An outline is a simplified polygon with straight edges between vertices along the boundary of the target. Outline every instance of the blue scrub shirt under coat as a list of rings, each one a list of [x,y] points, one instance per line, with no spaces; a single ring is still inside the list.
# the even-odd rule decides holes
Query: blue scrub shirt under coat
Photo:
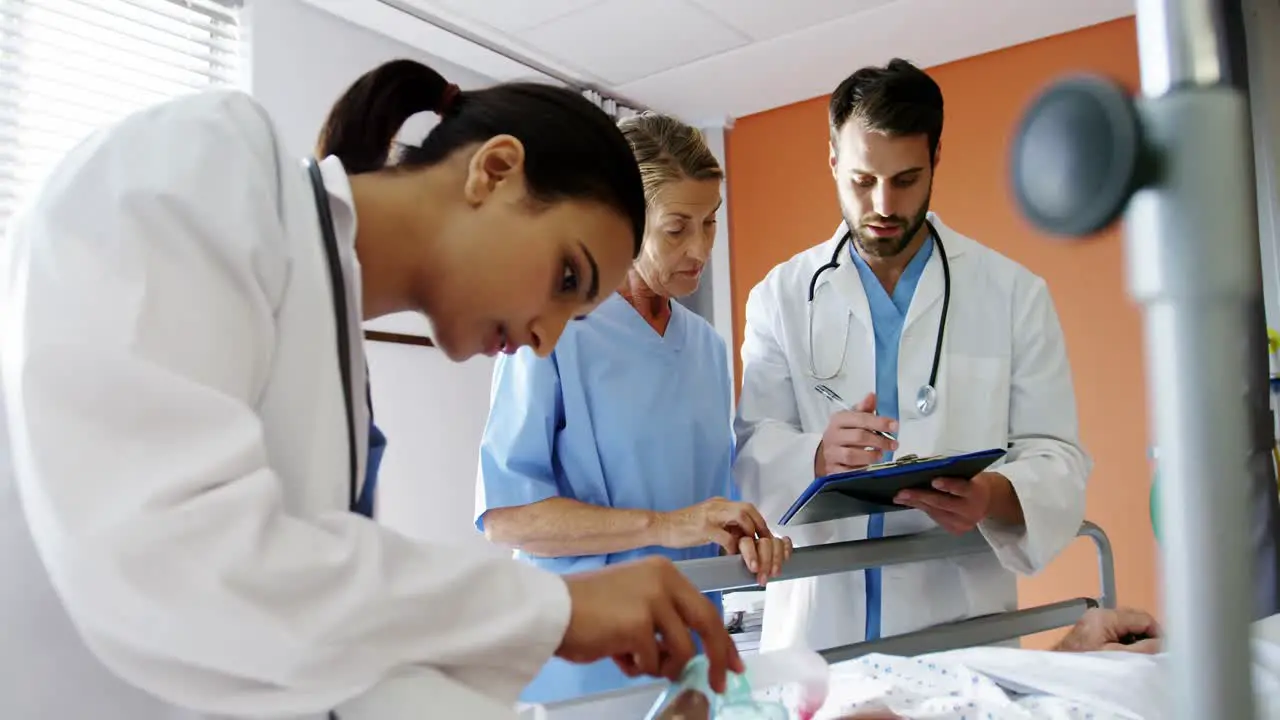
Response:
[[[930,235],[904,269],[891,295],[887,292],[866,261],[857,253],[853,243],[849,244],[849,252],[867,297],[872,320],[875,342],[875,378],[876,408],[879,415],[899,420],[898,358],[901,335],[912,299],[921,276],[934,248],[934,240]],[[866,640],[871,641],[880,637],[882,591],[881,568],[866,569]],[[884,514],[874,514],[868,520],[868,539],[884,536]],[[894,453],[888,450],[883,457],[884,462],[892,460]],[[845,399],[855,403],[861,401],[861,397]]]
[[[551,357],[539,358],[527,348],[496,361],[490,415],[482,438],[476,504],[476,527],[483,531],[483,514],[490,509],[526,505],[559,496],[602,507],[673,511],[717,497],[737,497],[731,477],[733,453],[731,380],[725,343],[704,319],[674,301],[666,333],[660,336],[625,299],[615,293],[583,321],[570,323]],[[581,667],[553,658],[521,696],[525,702],[549,702],[650,682],[648,678],[627,679],[611,660]],[[550,558],[518,554],[524,561],[560,573],[580,572],[661,553],[676,561],[718,556],[719,546],[712,544],[686,549],[649,547],[605,555]],[[711,597],[720,606],[718,593]]]

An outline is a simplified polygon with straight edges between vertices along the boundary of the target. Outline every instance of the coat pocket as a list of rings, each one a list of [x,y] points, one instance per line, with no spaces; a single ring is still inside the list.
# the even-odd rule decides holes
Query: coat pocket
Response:
[[[946,420],[939,449],[944,455],[1007,447],[1009,427],[1010,375],[1008,359],[1001,357],[987,357],[964,355],[952,355],[947,358],[946,388],[939,388],[941,397],[945,402]]]

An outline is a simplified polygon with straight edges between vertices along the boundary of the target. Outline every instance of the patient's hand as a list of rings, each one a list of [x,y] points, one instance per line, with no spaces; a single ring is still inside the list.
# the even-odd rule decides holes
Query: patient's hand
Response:
[[[1065,637],[1052,649],[1066,652],[1121,651],[1153,654],[1161,651],[1160,627],[1154,618],[1141,610],[1122,608],[1115,610],[1094,608],[1087,611]],[[1131,636],[1147,636],[1131,644],[1125,644],[1125,639]]]

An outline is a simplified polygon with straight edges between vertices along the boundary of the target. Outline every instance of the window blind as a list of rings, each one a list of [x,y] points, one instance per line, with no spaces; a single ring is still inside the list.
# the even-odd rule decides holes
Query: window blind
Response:
[[[0,0],[0,238],[17,206],[68,150],[95,130],[112,123],[137,110],[174,97],[215,87],[239,84],[241,0]]]

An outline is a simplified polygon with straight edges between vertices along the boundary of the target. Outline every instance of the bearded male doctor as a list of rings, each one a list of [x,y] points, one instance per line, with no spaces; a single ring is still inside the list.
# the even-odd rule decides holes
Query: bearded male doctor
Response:
[[[1008,447],[1004,460],[971,480],[939,480],[933,490],[906,492],[895,500],[911,510],[786,528],[798,546],[921,532],[939,526],[957,534],[978,528],[995,552],[772,584],[767,589],[762,651],[795,644],[821,649],[912,631],[936,624],[1015,608],[1015,573],[1036,573],[1075,537],[1084,515],[1085,482],[1092,463],[1079,444],[1074,394],[1062,331],[1045,282],[1015,262],[949,228],[928,209],[943,129],[943,96],[936,82],[909,62],[895,59],[885,67],[862,68],[843,81],[830,98],[830,163],[844,220],[829,240],[775,267],[748,296],[743,351],[743,384],[736,423],[739,454],[734,468],[744,496],[774,524],[815,478],[912,453],[922,456]]]

